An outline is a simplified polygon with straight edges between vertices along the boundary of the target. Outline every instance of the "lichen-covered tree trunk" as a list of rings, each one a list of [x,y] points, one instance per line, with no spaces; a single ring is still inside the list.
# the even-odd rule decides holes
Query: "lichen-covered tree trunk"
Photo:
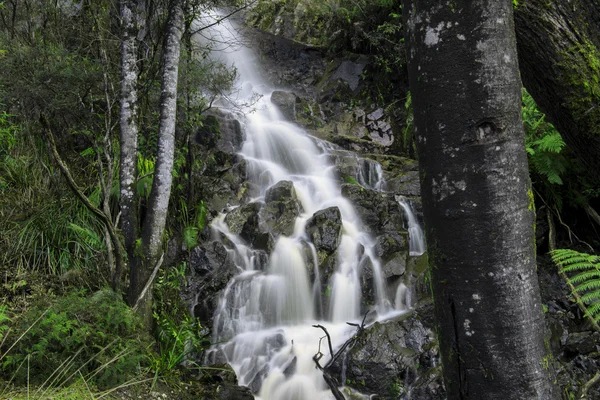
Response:
[[[424,212],[436,315],[448,399],[552,399],[554,395],[543,340],[544,324],[535,263],[534,213],[521,118],[521,83],[519,77],[511,0],[496,0],[439,2],[432,0],[405,0],[403,7],[407,31],[409,78],[414,110]]]
[[[148,203],[148,208],[143,227],[141,253],[138,267],[131,270],[131,279],[129,293],[129,302],[134,304],[148,282],[157,263],[161,256],[162,247],[172,183],[172,170],[174,158],[176,111],[178,79],[178,71],[183,23],[183,17],[182,0],[171,0],[166,27],[166,33],[162,58],[163,66],[158,135],[158,148],[153,183]],[[147,291],[145,296],[138,305],[140,313],[146,316],[151,315],[151,291]]]
[[[515,11],[515,19],[520,66],[523,83],[540,108],[557,128],[565,141],[577,157],[588,169],[591,174],[600,179],[600,0],[559,0],[555,1],[539,0],[519,1]]]
[[[121,65],[120,124],[120,205],[122,226],[125,242],[125,247],[130,261],[134,260],[134,250],[139,228],[136,194],[138,138],[138,99],[137,88],[138,80],[137,51],[137,35],[139,31],[136,14],[137,10],[137,0],[121,0],[120,4],[121,24]],[[114,287],[120,278],[120,271],[116,271],[114,279]]]

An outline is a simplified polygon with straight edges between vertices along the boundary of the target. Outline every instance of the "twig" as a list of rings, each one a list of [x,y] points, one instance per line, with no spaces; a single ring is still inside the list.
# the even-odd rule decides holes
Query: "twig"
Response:
[[[243,6],[236,9],[227,15],[215,21],[214,23],[204,26],[203,27],[191,32],[190,34],[193,35],[198,33],[213,26],[220,24],[223,21],[237,13],[247,8],[258,1],[259,0],[253,0]]]
[[[141,302],[146,295],[154,280],[159,269],[162,264],[164,258],[164,254],[163,252],[155,267],[152,273],[142,291],[137,299],[133,308],[134,311],[137,311]]]
[[[333,357],[334,353],[333,350],[330,336],[328,332],[324,326],[317,324],[319,325],[313,325],[313,327],[322,329],[325,333],[328,341],[328,345],[331,357]]]

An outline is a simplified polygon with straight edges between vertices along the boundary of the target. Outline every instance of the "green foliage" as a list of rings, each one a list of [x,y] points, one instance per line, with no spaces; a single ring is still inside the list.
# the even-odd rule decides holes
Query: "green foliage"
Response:
[[[565,158],[561,153],[565,145],[559,132],[555,129],[553,125],[545,121],[545,115],[539,111],[532,97],[523,89],[523,107],[522,109],[523,119],[526,135],[526,148],[529,156],[530,164],[533,172],[543,177],[549,184],[562,185],[563,181],[561,177],[566,170],[567,164]]]
[[[0,111],[0,157],[8,155],[14,146],[16,142],[16,138],[17,126],[11,122],[11,118],[15,116],[9,114],[4,111]]]
[[[153,157],[145,157],[140,153],[138,156],[138,172],[139,178],[137,179],[136,186],[137,193],[139,197],[144,198],[148,200],[151,190],[153,181],[153,177],[155,165],[155,161]]]
[[[182,302],[180,296],[181,285],[185,283],[185,273],[187,265],[184,261],[179,265],[162,270],[156,280],[153,290],[154,296],[153,315],[157,325],[156,329],[159,348],[158,355],[152,357],[151,369],[162,375],[173,372],[181,363],[185,361],[188,355],[201,352],[209,343],[206,337],[207,333],[203,329],[198,320],[190,316],[188,309]]]
[[[568,282],[573,285],[575,290],[580,296],[582,304],[591,318],[597,323],[600,321],[600,257],[567,249],[558,249],[551,252],[551,256],[555,264],[559,267],[560,271],[566,274],[568,278]]]
[[[70,384],[81,376],[101,388],[108,388],[125,382],[138,374],[147,365],[146,350],[148,342],[142,333],[142,325],[137,315],[121,300],[117,294],[109,290],[101,290],[88,297],[83,292],[71,294],[57,300],[43,313],[38,307],[13,320],[13,331],[10,337],[14,346],[8,351],[10,340],[6,340],[2,350],[3,358],[0,373],[6,381],[13,377],[16,384],[25,384],[29,380],[32,384],[46,386],[58,386]],[[27,368],[22,367],[25,360]]]
[[[208,209],[207,204],[202,200],[195,206],[191,214],[186,203],[182,197],[180,199],[178,219],[183,228],[182,237],[183,235],[183,241],[187,249],[190,250],[198,244],[198,239],[200,232],[202,232],[206,226]]]
[[[12,321],[11,320],[8,315],[8,307],[5,305],[0,305],[0,341],[1,343],[4,338],[4,336],[9,329],[8,322]]]
[[[356,180],[356,179],[350,176],[347,176],[345,179],[346,182],[354,185],[359,185],[359,184]]]

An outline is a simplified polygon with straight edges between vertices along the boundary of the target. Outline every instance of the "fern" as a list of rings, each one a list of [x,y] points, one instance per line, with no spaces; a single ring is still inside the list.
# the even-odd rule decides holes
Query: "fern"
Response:
[[[561,176],[567,171],[567,163],[562,151],[565,146],[565,144],[560,134],[551,123],[546,122],[544,114],[540,112],[532,97],[524,90],[522,99],[523,103],[522,111],[523,117],[523,122],[526,134],[526,149],[529,156],[531,171],[544,178],[549,185],[562,185],[563,181]]]
[[[567,249],[556,249],[550,253],[553,261],[559,267],[559,271],[566,276],[567,282],[572,286],[572,290],[580,305],[591,319],[597,324],[600,320],[600,257]]]

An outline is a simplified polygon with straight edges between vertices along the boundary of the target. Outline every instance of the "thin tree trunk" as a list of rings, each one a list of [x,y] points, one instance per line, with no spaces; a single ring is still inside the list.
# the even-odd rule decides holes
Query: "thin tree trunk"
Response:
[[[139,30],[136,17],[137,7],[135,0],[121,0],[120,4],[122,37],[121,48],[121,85],[120,108],[120,206],[122,218],[122,229],[124,236],[125,245],[130,263],[134,258],[134,251],[139,229],[137,199],[136,192],[138,137],[138,100],[137,87],[138,81],[137,52],[137,34]]]
[[[141,314],[146,316],[151,315],[151,291],[147,291],[144,299],[140,300],[139,296],[146,285],[161,254],[172,183],[172,170],[174,159],[176,113],[178,78],[178,71],[183,23],[183,12],[181,0],[172,0],[170,6],[166,29],[166,34],[163,53],[163,68],[158,139],[158,151],[152,188],[148,204],[148,210],[144,223],[142,241],[143,260],[136,268],[131,270],[131,278],[129,296],[130,304],[139,304],[139,310]]]
[[[515,18],[521,75],[525,86],[542,111],[546,113],[550,121],[554,124],[576,156],[587,168],[588,172],[597,178],[600,177],[600,0],[560,0],[556,1],[538,0],[519,1],[515,14]]]
[[[415,118],[415,132],[419,158],[423,204],[436,315],[448,399],[490,399],[517,400],[554,398],[543,342],[544,323],[536,271],[533,196],[530,187],[521,116],[521,85],[518,69],[511,0],[453,1],[447,4],[432,0],[405,0],[403,8],[407,25],[409,79]]]

